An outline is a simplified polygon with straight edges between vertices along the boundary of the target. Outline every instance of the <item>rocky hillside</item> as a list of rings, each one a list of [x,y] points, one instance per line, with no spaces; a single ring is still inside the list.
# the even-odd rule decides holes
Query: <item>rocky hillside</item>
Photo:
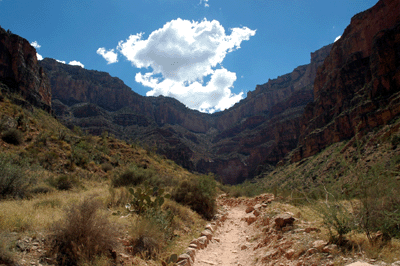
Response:
[[[67,125],[71,127],[77,125],[93,134],[100,134],[105,130],[121,138],[139,141],[151,148],[155,146],[159,152],[174,160],[186,168],[200,172],[213,172],[222,177],[225,182],[236,183],[253,176],[258,170],[259,164],[267,160],[275,165],[285,154],[296,146],[299,133],[299,118],[305,105],[313,100],[312,87],[317,69],[329,53],[331,44],[311,54],[311,63],[297,68],[291,73],[277,78],[257,87],[255,91],[249,93],[247,98],[226,111],[211,115],[201,113],[187,108],[175,99],[163,97],[144,97],[135,93],[120,80],[102,72],[86,70],[80,67],[62,64],[52,59],[47,58],[40,62],[49,75],[53,92],[53,111]]]
[[[24,101],[19,100],[18,104],[23,105],[27,105],[31,104],[47,111],[51,111],[51,90],[49,81],[45,72],[40,66],[37,61],[35,48],[31,46],[27,40],[21,37],[3,29],[0,26],[0,81],[1,87],[4,92],[17,92],[23,97]]]
[[[400,77],[400,55],[399,51],[400,39],[400,0],[381,0],[372,8],[354,16],[340,39],[333,46],[330,54],[318,72],[314,87],[314,102],[308,105],[302,119],[301,126],[301,134],[298,147],[291,157],[292,161],[298,161],[304,158],[315,154],[331,144],[352,137],[358,132],[367,132],[378,126],[386,124],[400,113],[399,97]]]

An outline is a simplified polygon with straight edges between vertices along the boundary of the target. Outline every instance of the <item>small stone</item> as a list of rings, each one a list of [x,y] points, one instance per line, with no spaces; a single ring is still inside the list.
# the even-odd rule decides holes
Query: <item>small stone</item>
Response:
[[[205,229],[209,230],[213,233],[214,232],[214,228],[211,224],[207,224],[209,225],[206,225]]]
[[[283,214],[279,214],[279,215],[275,217],[275,223],[277,227],[278,228],[280,229],[288,225],[292,225],[295,220],[291,215],[285,213]]]
[[[261,204],[256,204],[254,207],[255,210],[260,210],[262,206]]]
[[[324,247],[323,247],[322,251],[325,253],[331,253],[331,254],[336,252],[337,250],[337,245],[333,244],[329,244],[331,245],[328,245]]]
[[[189,243],[192,244],[199,245],[199,240],[198,239],[194,239]]]
[[[206,236],[201,236],[203,237],[198,238],[199,242],[199,245],[200,249],[204,249],[206,246],[207,248],[208,240]]]
[[[306,253],[309,255],[317,253],[319,251],[315,248],[311,248],[309,249],[308,249]]]
[[[294,254],[295,254],[295,250],[294,249],[290,249],[286,251],[285,255],[287,259],[291,259]]]
[[[251,217],[246,217],[245,219],[248,225],[250,225],[256,221],[258,219],[254,216],[249,216]]]
[[[220,239],[219,238],[215,238],[213,239],[217,242],[220,242]]]
[[[128,255],[121,253],[118,255],[123,259],[127,259],[130,257]]]
[[[211,231],[207,229],[208,230],[205,230],[201,232],[201,236],[206,236],[209,242],[211,240],[213,235]]]
[[[190,255],[189,255],[185,253],[180,255],[179,256],[177,262],[179,263],[181,261],[185,261],[185,260],[187,261],[190,266],[191,264],[192,266],[193,262]]]
[[[186,249],[185,253],[189,255],[194,262],[196,251],[196,250],[192,248],[187,248],[189,249]]]
[[[245,245],[242,245],[241,248],[241,250],[245,250],[249,248]]]
[[[326,241],[320,240],[316,240],[318,241],[314,241],[313,244],[313,248],[315,248],[319,250],[322,250],[328,243]]]
[[[248,206],[246,209],[246,213],[250,213],[250,212],[254,211],[254,207],[252,206]]]
[[[305,231],[307,233],[309,233],[313,231],[318,232],[322,231],[321,230],[317,228],[306,228]]]
[[[260,211],[258,211],[257,209],[253,211],[253,214],[257,217],[261,214]]]

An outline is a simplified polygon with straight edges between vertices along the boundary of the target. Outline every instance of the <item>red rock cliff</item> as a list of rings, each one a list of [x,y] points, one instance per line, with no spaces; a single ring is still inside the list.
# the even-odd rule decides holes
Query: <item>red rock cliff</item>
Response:
[[[41,66],[39,66],[35,48],[31,46],[27,40],[19,36],[6,31],[0,27],[0,81],[8,86],[12,91],[20,93],[28,102],[49,112],[51,109],[51,90],[49,81],[46,74]]]
[[[332,143],[353,137],[356,131],[362,132],[370,130],[375,127],[386,123],[399,114],[400,110],[399,90],[400,84],[400,0],[380,0],[374,7],[353,17],[350,24],[345,30],[341,38],[333,46],[331,52],[318,72],[314,86],[314,102],[307,106],[301,124],[301,134],[298,147],[291,160],[296,161],[315,154]]]

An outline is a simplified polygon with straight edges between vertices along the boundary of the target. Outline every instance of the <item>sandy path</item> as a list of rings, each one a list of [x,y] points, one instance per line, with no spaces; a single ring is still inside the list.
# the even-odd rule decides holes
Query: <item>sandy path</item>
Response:
[[[255,265],[256,261],[251,243],[247,240],[250,240],[254,230],[246,222],[240,220],[246,215],[244,206],[238,206],[230,209],[226,220],[221,227],[218,228],[215,233],[213,239],[206,248],[197,252],[195,260],[194,266],[227,265],[246,266]],[[242,250],[245,246],[247,247]]]

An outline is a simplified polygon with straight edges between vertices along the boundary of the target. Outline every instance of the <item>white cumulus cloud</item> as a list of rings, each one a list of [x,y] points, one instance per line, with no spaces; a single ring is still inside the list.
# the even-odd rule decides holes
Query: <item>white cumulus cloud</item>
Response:
[[[30,42],[31,46],[32,46],[37,49],[38,49],[42,46],[40,45],[39,45],[37,41],[33,41],[31,44]]]
[[[139,68],[152,68],[151,72],[136,74],[135,80],[143,85],[152,88],[146,95],[151,96],[163,95],[176,98],[190,108],[205,112],[211,112],[227,109],[243,98],[243,93],[235,94],[230,91],[237,78],[235,73],[229,71],[220,65],[227,54],[240,48],[241,42],[255,35],[256,31],[245,27],[231,29],[230,35],[225,34],[225,30],[217,20],[210,21],[204,20],[199,22],[177,19],[166,23],[163,27],[152,32],[147,39],[142,38],[144,33],[132,35],[127,39],[118,43],[117,50],[123,55],[135,66]],[[208,82],[204,82],[204,78],[209,78]]]
[[[102,56],[107,62],[107,64],[110,64],[118,62],[117,55],[117,53],[113,51],[115,50],[113,49],[112,49],[108,51],[107,52],[105,48],[100,48],[95,52],[98,54]]]
[[[37,53],[36,52],[37,60],[42,61],[40,60],[44,60],[43,59],[42,55],[41,55]]]
[[[54,59],[58,62],[64,64],[66,64],[66,61],[65,61]]]
[[[199,6],[200,5],[201,5],[203,2],[205,7],[209,7],[208,1],[210,0],[200,0]]]
[[[338,41],[341,37],[341,35],[337,37],[336,37],[334,41],[334,42]]]
[[[84,66],[81,62],[74,60],[72,61],[71,61],[67,64],[75,66],[79,66],[83,68],[84,68]]]

